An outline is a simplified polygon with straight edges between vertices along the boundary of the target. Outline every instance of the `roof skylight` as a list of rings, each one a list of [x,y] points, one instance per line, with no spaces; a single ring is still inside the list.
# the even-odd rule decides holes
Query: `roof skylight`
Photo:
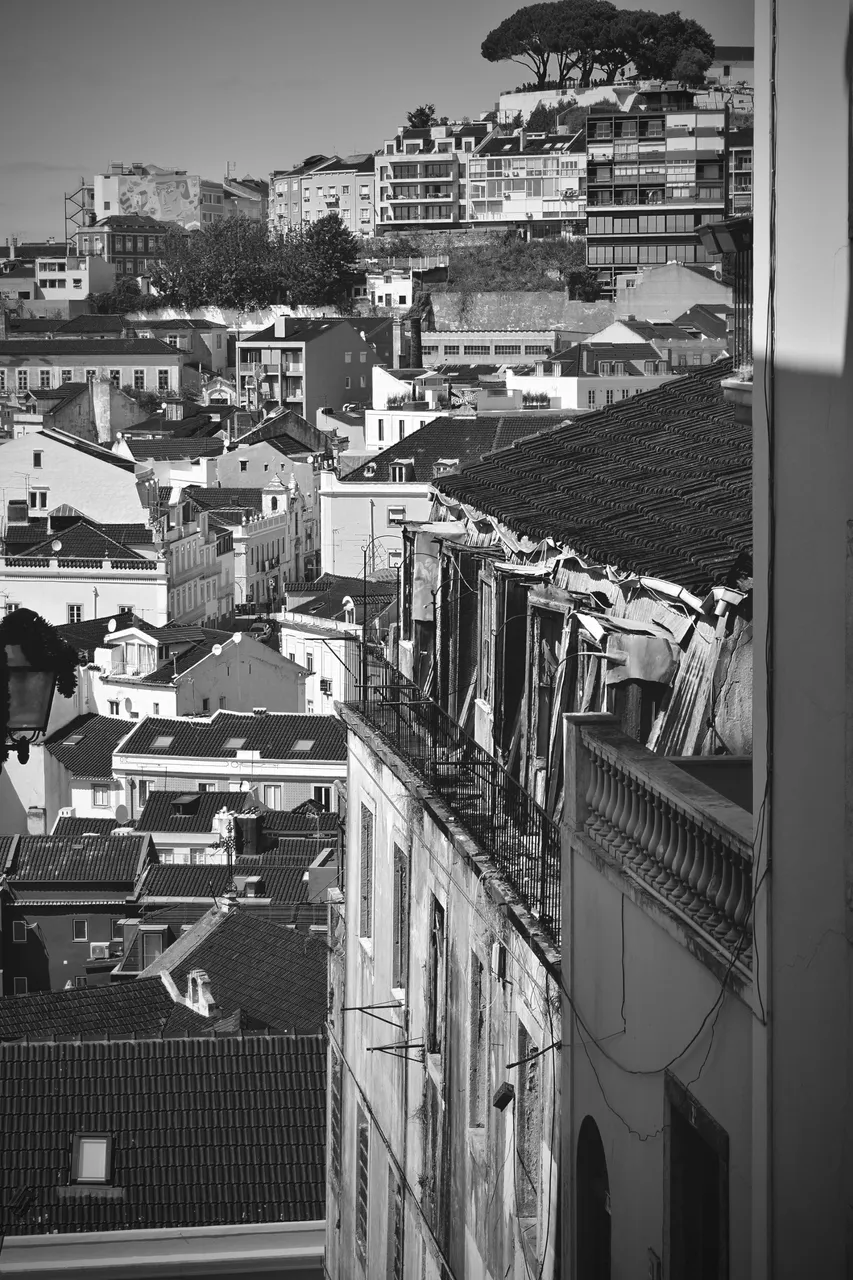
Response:
[[[243,748],[246,741],[246,737],[229,737],[224,743],[222,749],[225,750],[238,750]]]
[[[295,744],[292,749],[294,753],[308,752],[313,748],[315,739],[300,739]]]
[[[152,750],[160,750],[168,748],[174,742],[174,735],[158,735],[152,743]]]

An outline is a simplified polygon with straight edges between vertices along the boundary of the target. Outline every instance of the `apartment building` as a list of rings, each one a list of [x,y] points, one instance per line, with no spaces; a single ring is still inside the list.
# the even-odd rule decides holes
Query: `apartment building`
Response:
[[[518,230],[528,238],[578,233],[586,227],[586,137],[582,131],[571,137],[567,132],[548,135],[531,133],[523,128],[506,137],[496,134],[481,144],[468,162],[468,218],[470,222],[487,223],[490,230]]]
[[[400,127],[395,137],[384,142],[382,153],[375,158],[377,206],[376,233],[380,235],[404,226],[410,229],[440,230],[468,223],[468,163],[475,150],[496,132],[495,126],[484,121],[470,124],[438,125],[427,128]]]
[[[105,173],[94,175],[94,211],[96,224],[113,216],[143,215],[161,223],[175,223],[189,230],[196,230],[208,223],[226,216],[223,185],[180,170],[170,170],[154,165],[111,163]]]
[[[650,341],[632,341],[629,337],[622,341],[592,341],[582,344],[576,344],[530,366],[507,370],[506,383],[507,391],[520,390],[529,404],[539,402],[544,409],[582,410],[590,411],[624,402],[639,394],[654,390],[677,375],[670,362]]]
[[[725,205],[725,110],[696,110],[689,91],[643,92],[637,105],[624,112],[608,106],[593,107],[587,120],[587,265],[597,273],[604,295],[614,297],[619,279],[640,265],[705,263],[709,257],[697,235],[699,225],[723,216]]]
[[[186,378],[197,382],[197,374],[189,369],[190,354],[156,338],[98,338],[72,337],[52,339],[34,336],[0,339],[0,392],[23,394],[31,390],[52,390],[64,384],[107,381],[117,386],[166,394],[180,391]]]
[[[271,171],[269,179],[269,196],[268,221],[271,234],[282,233],[301,224],[303,219],[302,206],[302,179],[307,178],[318,168],[331,159],[324,154],[316,154],[306,158],[300,163],[288,169]]]
[[[388,318],[327,319],[323,318],[308,320],[297,317],[280,317],[269,327],[244,338],[237,342],[238,379],[241,404],[257,408],[266,400],[272,400],[302,416],[313,424],[318,410],[325,407],[339,408],[348,403],[364,405],[370,402],[372,369],[375,363],[393,364],[393,322]]]
[[[139,276],[146,273],[162,252],[165,242],[166,223],[147,214],[130,213],[126,214],[110,214],[91,225],[75,230],[73,237],[77,254],[81,256],[93,255],[102,256],[107,263],[114,265],[117,275]],[[172,221],[171,226],[180,225]]]
[[[754,130],[750,128],[729,131],[726,136],[726,216],[751,216],[753,207],[753,170]]]
[[[356,235],[373,237],[375,220],[374,192],[375,176],[374,154],[370,152],[343,157],[334,156],[301,175],[299,209],[301,223],[314,222],[331,213],[336,213],[349,231]]]

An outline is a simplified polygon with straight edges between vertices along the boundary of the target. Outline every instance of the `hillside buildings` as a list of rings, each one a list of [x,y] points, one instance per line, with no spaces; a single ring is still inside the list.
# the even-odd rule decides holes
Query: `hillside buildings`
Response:
[[[633,267],[678,262],[689,264],[706,262],[706,252],[696,233],[697,226],[724,216],[725,111],[697,110],[689,92],[643,93],[637,105],[627,112],[605,106],[593,107],[587,120],[587,265],[596,271],[605,296],[614,297],[620,277]]]
[[[492,230],[516,230],[527,236],[569,234],[586,223],[586,139],[584,133],[539,135],[520,128],[510,136],[495,135],[482,142],[467,162],[468,221],[479,224],[484,223]]]
[[[377,215],[376,234],[381,235],[393,230],[441,230],[464,224],[468,219],[467,168],[471,155],[479,145],[495,132],[494,126],[483,122],[455,125],[436,125],[429,128],[400,127],[394,138],[386,140],[381,153],[376,156],[376,201]]]

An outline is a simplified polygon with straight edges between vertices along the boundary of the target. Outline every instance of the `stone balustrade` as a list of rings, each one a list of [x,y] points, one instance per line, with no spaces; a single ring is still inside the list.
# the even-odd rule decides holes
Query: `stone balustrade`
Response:
[[[567,750],[574,759],[574,802],[566,816],[572,826],[600,850],[668,902],[737,961],[750,968],[752,960],[751,908],[753,896],[752,815],[624,734],[613,717],[568,717],[576,740]]]

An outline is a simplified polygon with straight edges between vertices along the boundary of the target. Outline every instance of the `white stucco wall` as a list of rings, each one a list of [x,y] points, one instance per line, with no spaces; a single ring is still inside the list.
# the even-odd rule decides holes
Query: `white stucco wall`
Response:
[[[388,484],[366,482],[361,484],[341,482],[332,471],[323,471],[321,476],[320,511],[322,566],[324,571],[343,575],[360,576],[363,571],[363,549],[374,540],[376,567],[383,568],[389,564],[389,553],[402,552],[402,533],[400,527],[388,522],[388,508],[404,507],[406,521],[426,521],[429,517],[431,506],[431,487],[427,484],[416,483]]]
[[[66,503],[91,519],[103,522],[143,523],[145,518],[136,487],[136,474],[74,447],[73,442],[66,444],[47,434],[36,433],[0,444],[0,465],[6,502],[13,498],[26,498],[29,489],[48,490],[47,511]],[[41,467],[35,467],[33,455],[36,450],[42,454]]]

